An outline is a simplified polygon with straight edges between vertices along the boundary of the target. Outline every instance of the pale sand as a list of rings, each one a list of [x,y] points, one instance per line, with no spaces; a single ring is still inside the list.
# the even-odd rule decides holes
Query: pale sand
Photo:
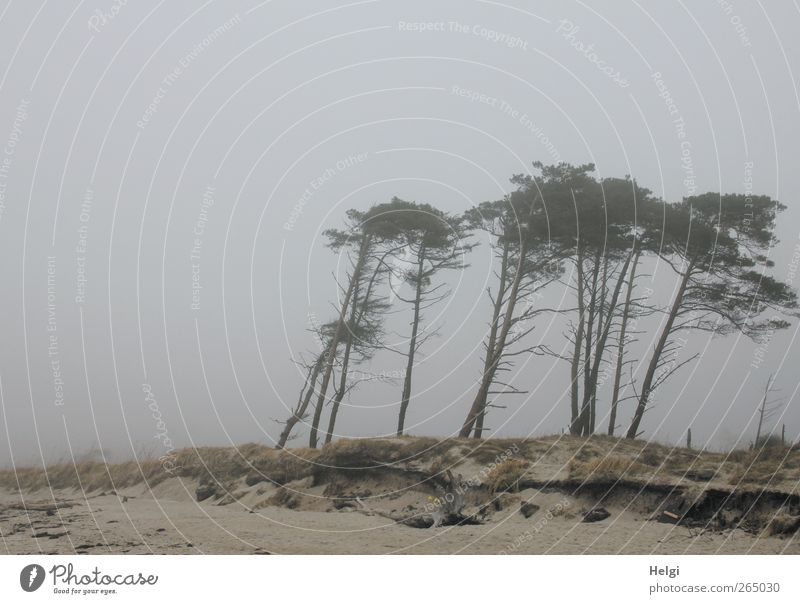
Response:
[[[77,491],[40,492],[23,495],[26,505],[38,507],[58,501],[74,504],[47,515],[46,511],[26,511],[15,507],[23,502],[19,494],[0,490],[0,530],[3,552],[14,554],[130,553],[135,554],[239,554],[262,553],[287,554],[496,554],[502,552],[524,554],[708,554],[775,553],[800,554],[800,542],[796,534],[793,538],[758,537],[740,530],[694,535],[687,528],[654,522],[632,512],[608,505],[611,517],[598,523],[583,523],[579,514],[571,518],[570,511],[578,512],[582,504],[556,493],[542,494],[530,489],[512,497],[541,504],[541,509],[527,520],[519,512],[519,501],[490,517],[486,525],[417,529],[399,525],[385,518],[352,511],[296,511],[269,505],[250,512],[241,501],[222,506],[212,501],[197,503],[192,496],[196,483],[175,478],[155,487],[153,493],[144,488],[125,489],[126,503],[118,495],[83,496]],[[548,516],[548,507],[568,501],[567,516]],[[45,533],[57,535],[67,533],[57,537],[33,537]]]

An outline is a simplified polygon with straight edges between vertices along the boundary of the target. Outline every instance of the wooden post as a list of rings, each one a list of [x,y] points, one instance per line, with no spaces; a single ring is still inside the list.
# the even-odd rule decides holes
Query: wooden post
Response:
[[[781,439],[781,446],[784,447],[785,447],[785,424],[782,424]]]
[[[691,429],[690,427],[687,431],[687,438],[686,445],[687,449],[691,449],[692,447],[692,436]]]

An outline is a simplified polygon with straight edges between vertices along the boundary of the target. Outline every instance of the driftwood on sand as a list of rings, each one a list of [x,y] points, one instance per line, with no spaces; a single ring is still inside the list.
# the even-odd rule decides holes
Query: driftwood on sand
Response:
[[[435,528],[441,526],[468,525],[478,525],[483,524],[483,510],[470,514],[464,514],[465,500],[465,494],[468,487],[462,480],[460,475],[455,479],[449,469],[436,486],[440,496],[429,498],[429,504],[422,509],[409,514],[389,513],[369,508],[360,497],[355,498],[359,506],[356,511],[371,516],[375,515],[387,518],[397,523],[414,528]]]
[[[62,508],[68,508],[77,505],[76,503],[62,500],[57,500],[53,502],[23,502],[0,505],[0,514],[10,511],[20,512],[44,512],[50,515]]]

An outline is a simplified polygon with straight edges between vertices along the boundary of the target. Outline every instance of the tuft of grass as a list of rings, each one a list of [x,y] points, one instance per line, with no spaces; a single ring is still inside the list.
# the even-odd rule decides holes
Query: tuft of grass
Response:
[[[404,464],[432,459],[447,454],[455,442],[425,437],[405,437],[358,439],[343,439],[324,445],[316,461],[321,468],[327,467],[347,469],[368,468],[383,465]]]
[[[729,484],[733,485],[740,484],[764,484],[779,482],[785,479],[786,475],[778,468],[772,464],[755,464],[743,466],[732,472],[729,477]]]
[[[509,456],[509,452],[518,451],[523,455],[527,449],[525,440],[516,439],[470,439],[464,441],[464,446],[461,452],[471,459],[482,465],[488,465]]]
[[[316,450],[300,449],[280,452],[264,445],[246,444],[239,447],[207,447],[177,450],[166,465],[157,459],[134,460],[116,464],[106,464],[96,461],[85,461],[74,464],[59,464],[48,466],[46,471],[39,467],[0,471],[0,486],[12,490],[33,491],[41,489],[82,489],[88,492],[101,490],[122,489],[145,483],[152,487],[171,477],[177,476],[221,483],[228,483],[253,472],[259,473],[267,480],[280,484],[307,477],[313,473],[314,466],[313,461],[318,454]]]
[[[278,451],[270,450],[270,454],[253,461],[253,472],[262,476],[268,481],[280,485],[305,478],[313,475],[317,466],[316,461],[319,455],[319,450],[307,448]]]
[[[95,461],[86,461],[73,464],[63,463],[49,466],[46,471],[39,467],[0,471],[0,486],[12,490],[31,491],[46,489],[82,489],[86,491],[105,490],[116,488],[127,488],[146,480],[151,484],[155,485],[169,477],[159,461],[150,459],[138,462],[134,461],[108,465]]]
[[[569,471],[570,478],[585,480],[585,479],[600,480],[616,479],[624,477],[628,478],[639,477],[651,477],[654,471],[653,467],[641,463],[627,456],[615,455],[600,456],[586,461],[575,459],[570,462]]]
[[[728,456],[728,460],[733,467],[729,479],[729,484],[765,484],[769,482],[775,483],[784,480],[796,480],[797,471],[800,467],[800,452],[790,447],[781,446],[780,441],[765,441],[762,447],[749,450],[740,450],[732,451]]]
[[[636,459],[637,462],[652,467],[657,467],[662,464],[668,451],[663,446],[652,443],[647,443],[641,450]]]
[[[487,478],[486,483],[490,492],[513,490],[518,490],[518,483],[528,468],[529,462],[520,459],[512,458],[504,461],[491,468],[487,474]]]

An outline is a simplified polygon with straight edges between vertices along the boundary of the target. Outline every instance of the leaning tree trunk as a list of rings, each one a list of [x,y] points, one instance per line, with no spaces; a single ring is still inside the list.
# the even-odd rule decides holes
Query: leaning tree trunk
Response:
[[[283,449],[285,446],[295,425],[304,418],[314,392],[314,387],[320,374],[326,352],[322,351],[317,358],[315,362],[309,369],[304,387],[301,391],[299,400],[292,414],[287,420],[276,444],[276,449]]]
[[[491,360],[488,371],[484,373],[481,384],[472,405],[459,433],[460,437],[468,437],[472,431],[477,418],[485,409],[489,391],[492,384],[504,350],[508,334],[512,326],[515,307],[518,300],[520,284],[523,277],[525,260],[527,253],[527,244],[524,233],[521,239],[519,253],[519,260],[512,284],[504,315],[503,324],[493,350],[487,352]],[[480,438],[482,434],[475,437]]]
[[[667,320],[653,353],[644,379],[640,396],[631,424],[625,437],[631,439],[638,437],[638,430],[647,406],[656,371],[659,365],[661,355],[670,337],[674,323],[681,306],[693,269],[691,262],[682,278],[680,286],[672,305]]]
[[[331,442],[338,413],[339,408],[344,396],[347,384],[349,360],[352,348],[352,342],[353,336],[350,334],[346,343],[345,349],[342,362],[342,368],[339,387],[336,391],[332,401],[330,417],[324,441],[326,444]]]
[[[356,287],[351,305],[350,319],[347,338],[343,355],[341,373],[339,387],[336,391],[332,403],[328,426],[325,438],[325,443],[329,443],[332,439],[339,408],[344,396],[347,386],[349,363],[353,345],[354,335],[354,331],[357,327],[357,297],[358,293]]]
[[[328,353],[325,360],[325,371],[323,375],[309,437],[309,448],[316,448],[318,441],[318,430],[327,390],[331,379],[338,343],[341,336],[351,299],[365,262],[370,242],[370,236],[364,236],[359,249],[358,258],[341,308],[337,324]]]
[[[491,364],[490,351],[494,349],[498,332],[500,315],[502,310],[508,274],[509,244],[507,241],[504,243],[499,280],[500,285],[494,302],[492,320],[486,350],[486,356],[484,360],[484,374],[488,373]],[[474,430],[474,437],[479,438],[483,435],[487,400],[484,399],[481,405],[481,409],[476,420]]]
[[[422,295],[425,255],[425,248],[423,243],[419,251],[418,266],[416,285],[416,293],[414,301],[412,331],[410,341],[405,375],[398,420],[397,432],[397,436],[403,435],[405,418],[411,395],[412,377],[418,330],[420,319],[420,308]]]
[[[615,429],[622,374],[626,333],[627,333],[627,324],[629,319],[631,303],[636,271],[641,252],[637,249],[633,262],[627,286],[626,298],[622,316],[617,353],[617,358],[610,410],[608,429],[608,435],[613,437]]]

